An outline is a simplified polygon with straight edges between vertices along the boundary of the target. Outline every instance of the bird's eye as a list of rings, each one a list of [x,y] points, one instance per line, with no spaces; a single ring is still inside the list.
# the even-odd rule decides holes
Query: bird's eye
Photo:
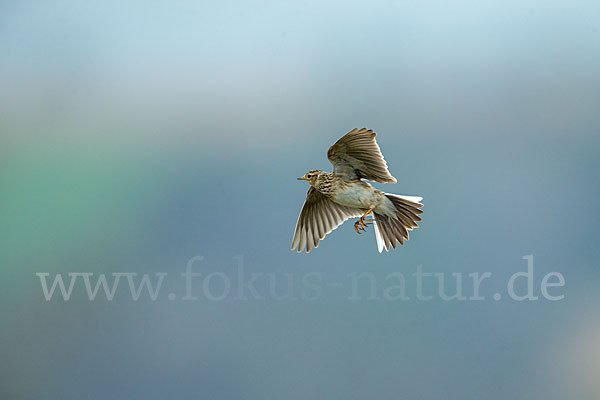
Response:
[[[307,178],[311,178],[313,176],[311,174],[307,174]]]

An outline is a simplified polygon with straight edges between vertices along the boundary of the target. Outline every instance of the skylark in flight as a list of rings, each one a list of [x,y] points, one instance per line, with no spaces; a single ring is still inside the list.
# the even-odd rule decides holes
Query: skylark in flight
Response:
[[[379,252],[396,246],[396,242],[403,244],[409,237],[408,231],[418,226],[422,197],[389,194],[376,189],[362,179],[383,183],[398,182],[389,172],[385,160],[375,139],[376,133],[363,127],[363,129],[354,129],[343,136],[328,149],[327,156],[333,167],[333,172],[326,172],[319,170],[311,170],[298,179],[307,181],[311,185],[298,219],[290,249],[309,252],[314,248],[318,247],[319,241],[349,218],[360,217],[353,227],[358,234],[365,230],[369,223],[373,223]],[[366,218],[370,214],[375,217]]]

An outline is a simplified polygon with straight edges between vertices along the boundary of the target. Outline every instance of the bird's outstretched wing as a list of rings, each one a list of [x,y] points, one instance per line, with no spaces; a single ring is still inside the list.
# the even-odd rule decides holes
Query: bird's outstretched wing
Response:
[[[308,191],[306,199],[299,216],[295,230],[291,248],[291,250],[297,249],[301,253],[304,249],[308,253],[314,248],[318,247],[319,241],[349,218],[354,217],[359,217],[364,213],[359,210],[337,204],[332,201],[311,186]]]
[[[395,184],[396,180],[388,171],[387,166],[379,147],[375,139],[376,133],[365,128],[359,129],[355,128],[343,136],[330,147],[327,153],[327,157],[333,165],[335,174],[346,179],[365,179],[385,183],[390,182]]]

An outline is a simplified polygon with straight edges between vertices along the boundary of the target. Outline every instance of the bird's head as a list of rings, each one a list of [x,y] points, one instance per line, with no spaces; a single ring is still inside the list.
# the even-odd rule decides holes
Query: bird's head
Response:
[[[320,170],[310,170],[302,177],[296,178],[299,180],[304,180],[308,182],[313,186],[315,186],[315,184],[319,176],[325,173],[324,171]]]

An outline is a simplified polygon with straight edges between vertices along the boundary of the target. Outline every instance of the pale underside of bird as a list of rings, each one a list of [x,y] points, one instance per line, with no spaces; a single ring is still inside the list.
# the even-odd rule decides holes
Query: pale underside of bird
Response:
[[[375,139],[376,133],[365,128],[354,129],[343,136],[328,149],[327,156],[333,167],[332,173],[319,170],[311,170],[298,179],[308,181],[310,186],[296,225],[291,250],[310,252],[314,248],[318,247],[319,241],[349,218],[359,217],[353,228],[360,234],[371,222],[374,227],[378,251],[389,251],[390,247],[396,248],[396,242],[403,244],[409,237],[408,232],[418,226],[422,197],[391,194],[376,189],[364,180],[386,183],[398,182],[389,172],[385,160]]]

